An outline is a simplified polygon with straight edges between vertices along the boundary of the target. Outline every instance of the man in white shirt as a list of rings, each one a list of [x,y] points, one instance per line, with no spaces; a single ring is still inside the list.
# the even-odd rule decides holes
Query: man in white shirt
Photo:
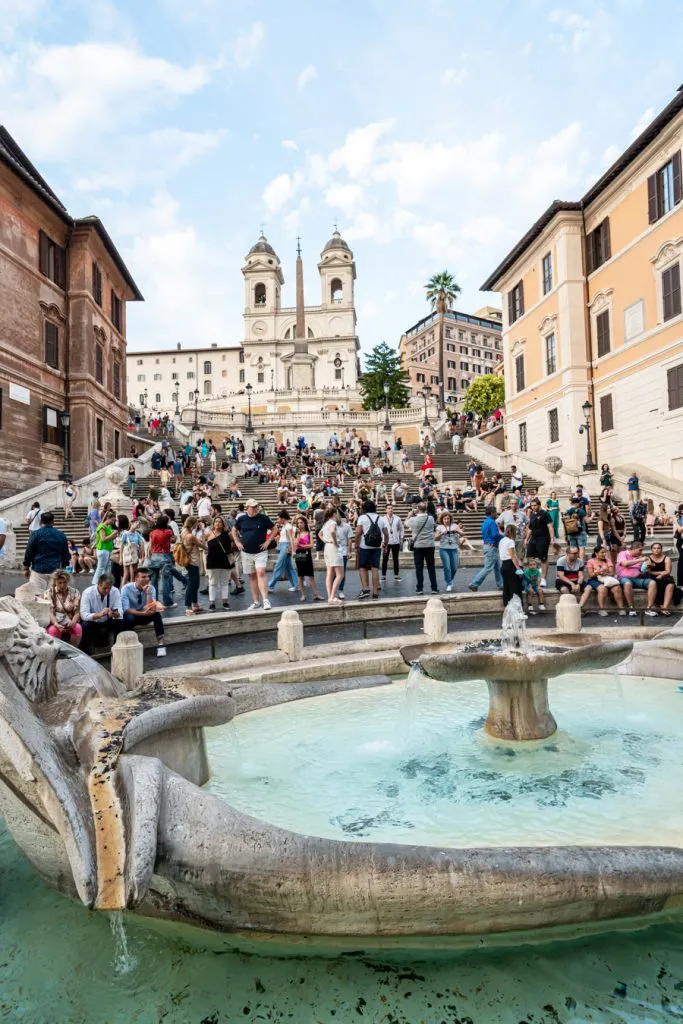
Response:
[[[511,478],[511,490],[519,492],[523,486],[523,474],[520,469],[518,472],[516,465],[512,465],[510,468]]]
[[[388,561],[390,553],[392,557],[395,582],[400,582],[399,557],[405,531],[402,520],[394,514],[392,504],[387,504],[385,513],[379,520],[380,529],[386,530],[386,539],[382,547],[381,577],[382,583],[386,582]]]
[[[394,502],[403,501],[407,496],[408,490],[405,484],[398,477],[391,489],[392,499]]]
[[[112,633],[115,637],[124,627],[120,591],[114,586],[112,577],[106,573],[101,573],[96,585],[92,585],[84,590],[81,597],[80,612],[83,633],[81,646],[85,653],[91,654],[96,643],[100,646],[109,646]]]
[[[457,431],[452,434],[452,447],[453,453],[457,455],[459,452],[461,440],[460,435]]]
[[[206,524],[211,523],[211,508],[212,502],[211,497],[207,495],[203,495],[199,500],[197,506],[197,514],[199,519]]]
[[[32,507],[26,517],[28,525],[29,532],[33,532],[39,529],[42,525],[41,520],[42,512],[44,511],[37,501]]]

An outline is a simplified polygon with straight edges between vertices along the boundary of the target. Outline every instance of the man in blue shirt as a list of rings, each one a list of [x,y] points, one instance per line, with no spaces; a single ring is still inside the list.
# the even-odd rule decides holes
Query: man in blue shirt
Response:
[[[48,584],[48,578],[53,571],[60,568],[64,568],[70,564],[70,554],[66,535],[54,527],[54,514],[50,511],[44,511],[40,516],[41,527],[30,533],[23,561],[24,573],[28,579],[31,571],[42,578],[38,581],[45,590]]]
[[[121,600],[124,628],[132,629],[152,623],[154,628],[157,645],[157,656],[162,657],[166,655],[163,620],[160,613],[161,607],[157,602],[155,588],[151,585],[149,570],[144,568],[138,568],[135,575],[135,582],[126,584],[121,590]]]
[[[485,509],[485,515],[481,528],[484,556],[484,565],[468,587],[471,591],[476,592],[489,574],[493,570],[497,589],[502,589],[503,584],[498,551],[498,545],[503,535],[501,534],[496,522],[496,511],[495,506],[490,506]]]

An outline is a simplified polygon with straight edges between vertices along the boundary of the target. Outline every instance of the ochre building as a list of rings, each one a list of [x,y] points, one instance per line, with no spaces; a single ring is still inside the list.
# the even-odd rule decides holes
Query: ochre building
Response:
[[[125,379],[126,329],[126,302],[143,298],[101,221],[95,216],[74,219],[5,129],[0,129],[0,497],[7,497],[27,488],[58,477],[70,466],[74,478],[81,477],[126,454],[127,409]],[[70,437],[70,453],[63,445]],[[63,425],[68,415],[68,431]]]
[[[683,480],[683,309],[681,295],[681,263],[683,256],[683,221],[681,159],[683,140],[683,90],[678,94],[578,202],[554,201],[481,287],[502,293],[508,450],[542,460],[548,455],[559,454],[568,470],[579,472],[587,461],[586,435],[578,432],[585,419],[584,405],[588,402],[594,459],[628,473],[635,467]]]

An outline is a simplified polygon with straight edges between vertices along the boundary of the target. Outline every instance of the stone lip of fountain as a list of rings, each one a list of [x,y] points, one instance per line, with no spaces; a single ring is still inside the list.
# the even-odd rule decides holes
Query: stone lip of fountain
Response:
[[[659,847],[451,848],[337,841],[285,830],[240,812],[222,798],[199,788],[208,771],[203,751],[203,726],[229,721],[236,714],[292,700],[389,682],[388,677],[282,684],[232,685],[213,678],[146,678],[132,693],[87,657],[45,636],[26,610],[10,598],[0,598],[0,808],[13,838],[49,885],[89,907],[104,910],[128,909],[149,920],[175,922],[223,935],[229,945],[264,938],[273,950],[297,955],[307,950],[346,951],[410,949],[416,956],[438,949],[550,937],[556,928],[586,931],[614,928],[618,922],[661,914],[683,903],[683,849]]]
[[[499,740],[524,742],[546,739],[558,729],[548,703],[548,680],[574,670],[595,670],[616,666],[632,652],[633,644],[628,641],[598,641],[576,634],[554,634],[549,644],[528,643],[525,632],[525,618],[520,600],[515,596],[504,611],[502,640],[463,645],[449,643],[409,645],[401,648],[401,655],[408,665],[417,664],[425,675],[435,680],[454,683],[479,678],[486,679],[489,695],[489,710],[484,729],[489,736]]]

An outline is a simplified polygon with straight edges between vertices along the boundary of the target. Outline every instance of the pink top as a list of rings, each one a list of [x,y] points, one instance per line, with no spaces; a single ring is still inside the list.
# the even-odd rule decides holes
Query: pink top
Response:
[[[611,560],[599,561],[594,558],[588,561],[586,567],[590,576],[601,575],[605,576],[614,574],[614,569]]]
[[[636,560],[630,551],[626,550],[618,553],[616,561],[617,569],[617,574],[619,578],[636,579],[641,573],[641,566],[643,559],[642,553]],[[635,563],[632,565],[627,564],[631,561]]]

